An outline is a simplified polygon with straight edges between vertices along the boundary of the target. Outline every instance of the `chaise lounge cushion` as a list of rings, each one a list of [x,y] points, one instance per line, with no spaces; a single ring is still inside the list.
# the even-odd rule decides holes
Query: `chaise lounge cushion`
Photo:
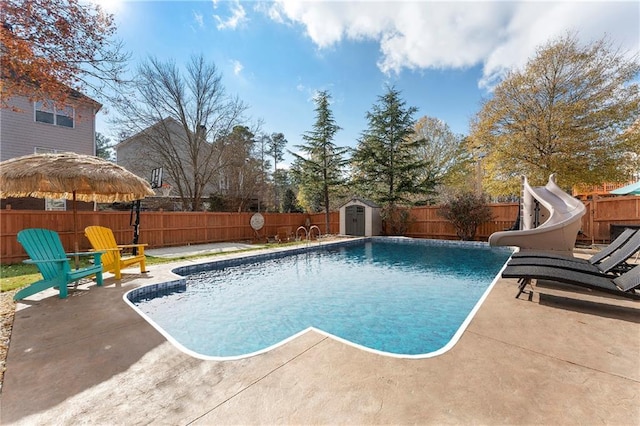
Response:
[[[529,280],[531,279],[542,280],[564,283],[618,295],[618,296],[640,300],[640,295],[632,291],[640,287],[640,266],[637,266],[624,274],[618,277],[603,274],[599,275],[549,266],[521,265],[508,265],[503,271],[502,278],[513,278]]]

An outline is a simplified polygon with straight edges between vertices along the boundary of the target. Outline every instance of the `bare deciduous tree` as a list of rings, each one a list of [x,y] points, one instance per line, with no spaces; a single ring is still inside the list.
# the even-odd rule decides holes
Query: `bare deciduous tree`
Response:
[[[216,190],[220,177],[232,156],[223,155],[229,146],[228,137],[235,126],[243,124],[247,106],[236,97],[228,96],[222,82],[222,77],[213,63],[206,63],[202,56],[195,56],[187,63],[184,74],[173,61],[162,62],[152,57],[140,65],[137,78],[123,101],[117,104],[119,116],[113,123],[129,134],[134,134],[126,142],[137,143],[143,152],[129,152],[133,158],[118,158],[119,163],[136,163],[129,166],[135,171],[162,166],[166,178],[171,182],[182,201],[184,210],[201,210],[203,198]]]

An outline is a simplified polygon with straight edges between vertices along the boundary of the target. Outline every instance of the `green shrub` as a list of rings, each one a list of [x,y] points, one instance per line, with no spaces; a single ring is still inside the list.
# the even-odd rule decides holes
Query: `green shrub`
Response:
[[[444,218],[453,224],[457,234],[461,239],[466,241],[475,239],[477,228],[480,224],[492,220],[492,213],[484,195],[477,195],[471,192],[465,192],[445,200],[438,213]]]
[[[384,235],[405,235],[409,226],[411,218],[409,208],[392,204],[387,204],[381,208],[381,216],[383,227],[383,231]]]

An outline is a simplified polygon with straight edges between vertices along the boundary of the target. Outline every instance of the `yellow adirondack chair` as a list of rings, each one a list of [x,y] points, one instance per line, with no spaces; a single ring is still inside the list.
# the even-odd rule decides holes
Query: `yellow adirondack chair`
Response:
[[[147,244],[118,245],[111,229],[100,226],[89,226],[85,228],[85,234],[94,250],[106,252],[102,256],[103,272],[113,272],[116,279],[121,279],[121,269],[131,265],[140,264],[140,273],[146,272],[144,248]],[[128,248],[137,248],[137,254],[130,256],[122,256],[122,250]]]

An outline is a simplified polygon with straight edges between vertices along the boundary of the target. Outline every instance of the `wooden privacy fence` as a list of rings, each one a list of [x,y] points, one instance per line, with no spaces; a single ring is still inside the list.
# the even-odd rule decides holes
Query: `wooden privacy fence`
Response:
[[[459,239],[452,224],[441,217],[439,213],[440,206],[425,206],[423,207],[414,207],[411,211],[411,221],[406,236],[417,238],[440,239]],[[518,203],[511,203],[507,204],[491,204],[490,207],[492,211],[493,221],[482,224],[477,228],[476,239],[482,241],[487,241],[489,236],[494,232],[511,228],[517,218],[518,212]]]
[[[596,198],[584,202],[586,209],[586,213],[582,218],[581,231],[576,241],[583,244],[604,244],[610,242],[611,230],[612,225],[625,225],[640,226],[640,196],[623,196],[617,197]],[[412,208],[413,220],[406,235],[417,238],[450,239],[458,239],[454,227],[448,222],[443,220],[438,214],[439,206],[429,206]],[[493,215],[493,220],[479,226],[476,235],[476,240],[487,241],[490,235],[494,232],[510,229],[514,224],[518,215],[518,203],[490,204]]]
[[[253,241],[275,236],[280,228],[289,228],[293,234],[299,226],[304,226],[309,218],[309,224],[318,226],[325,233],[325,214],[277,213],[262,213],[265,218],[265,226],[256,234],[249,224],[252,213],[179,212],[145,211],[141,215],[139,243],[148,243],[150,248],[232,241]],[[17,232],[26,228],[47,228],[58,232],[66,249],[71,252],[74,245],[73,212],[18,210],[0,210],[0,262],[4,264],[15,263],[25,259],[26,255],[16,239]],[[631,225],[640,226],[640,197],[625,196],[623,197],[598,198],[584,202],[588,213],[582,218],[582,226],[578,241],[587,244],[610,242],[611,225]],[[132,242],[133,234],[129,212],[107,212],[77,211],[78,242],[81,250],[88,250],[90,246],[84,234],[84,227],[91,225],[98,225],[111,228],[120,244]],[[453,226],[439,215],[437,206],[415,207],[411,212],[411,222],[406,235],[417,238],[444,239],[458,239]],[[493,232],[509,229],[518,216],[518,203],[492,204],[493,220],[480,226],[476,236],[477,240],[486,241]],[[339,212],[331,212],[329,234],[339,234]]]
[[[640,196],[625,196],[623,197],[616,197],[596,198],[584,202],[587,212],[582,220],[582,233],[577,240],[586,243],[607,243],[610,239],[610,231],[612,225],[629,225],[640,226]]]
[[[279,213],[262,213],[265,219],[265,226],[256,233],[250,225],[250,219],[253,213],[187,212],[142,211],[140,218],[140,228],[139,243],[146,243],[151,248],[233,241],[263,241],[268,237],[275,236],[279,228],[287,228],[294,234],[299,226],[304,226],[309,218],[309,224],[318,226],[323,234],[325,233],[325,214]],[[74,246],[74,232],[73,211],[0,210],[0,263],[5,264],[16,263],[28,258],[15,237],[20,230],[28,228],[46,228],[58,232],[66,250],[70,252]],[[130,212],[108,211],[77,211],[77,230],[79,247],[81,251],[89,250],[91,246],[84,235],[84,227],[92,225],[97,225],[111,228],[119,244],[130,244],[133,239],[133,228],[130,224]],[[329,233],[335,234],[339,233],[339,212],[331,212]]]

